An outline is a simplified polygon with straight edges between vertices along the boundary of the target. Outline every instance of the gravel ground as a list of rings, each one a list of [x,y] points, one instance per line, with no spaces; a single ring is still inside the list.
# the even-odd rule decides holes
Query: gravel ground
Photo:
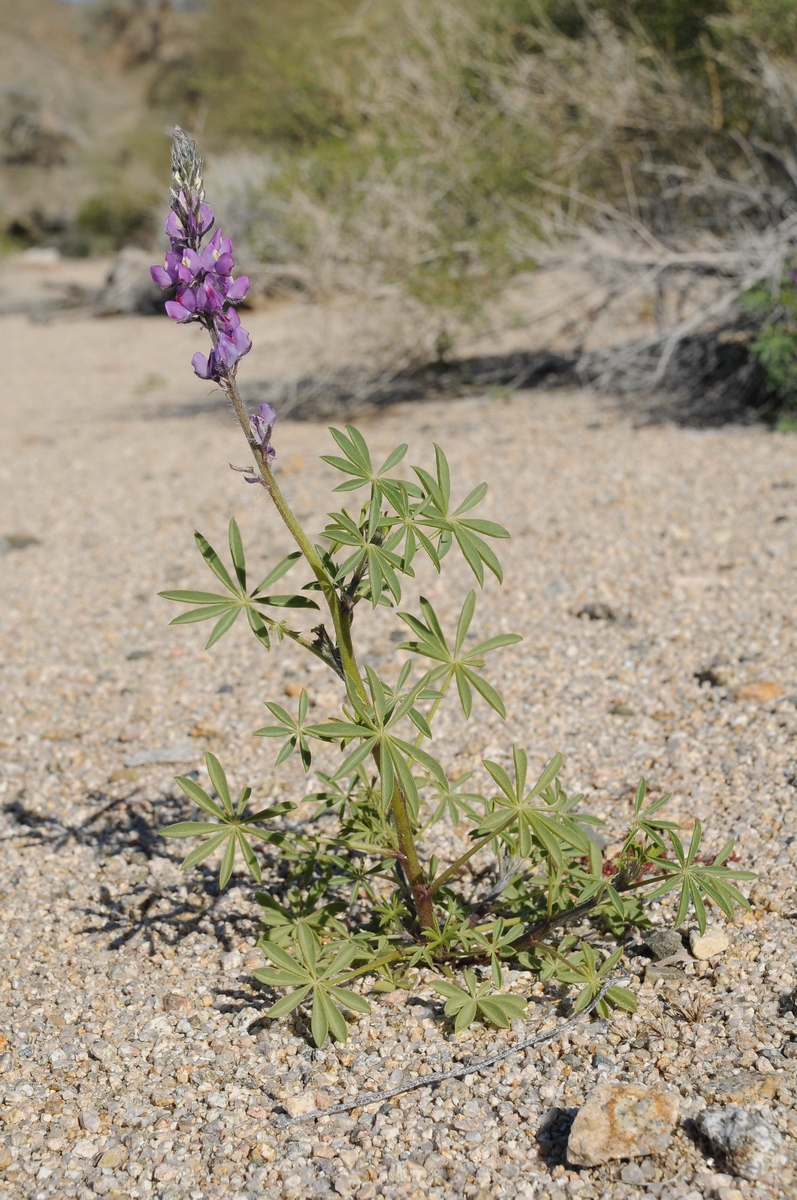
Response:
[[[261,494],[226,467],[247,460],[238,432],[189,372],[193,335],[156,319],[30,321],[6,316],[0,502],[1,641],[0,830],[3,977],[0,981],[0,1094],[5,1131],[0,1144],[0,1197],[325,1197],[549,1197],[759,1200],[795,1195],[794,1161],[751,1182],[723,1172],[695,1131],[695,1119],[716,1094],[764,1115],[792,1147],[797,1124],[795,997],[797,706],[793,566],[797,525],[797,441],[759,429],[637,428],[589,393],[492,395],[392,410],[360,424],[378,454],[404,439],[425,463],[432,439],[445,445],[463,492],[483,477],[491,484],[486,508],[510,528],[504,590],[488,584],[473,626],[480,636],[511,628],[526,638],[492,665],[510,712],[506,725],[482,706],[467,727],[452,714],[441,723],[440,754],[453,772],[477,768],[482,756],[503,759],[515,739],[538,765],[561,749],[567,787],[584,792],[615,842],[629,815],[637,778],[645,773],[653,793],[673,791],[672,812],[686,830],[698,817],[710,852],[734,836],[742,866],[760,872],[751,910],[725,923],[731,946],[718,957],[653,971],[632,938],[625,964],[639,998],[638,1014],[588,1021],[564,1039],[433,1091],[421,1088],[392,1103],[281,1130],[277,1115],[330,1104],[489,1052],[562,1020],[565,994],[513,977],[516,988],[535,999],[526,1022],[505,1033],[475,1028],[453,1037],[429,989],[376,1001],[344,1047],[312,1052],[301,1026],[262,1018],[270,1000],[251,983],[258,927],[251,886],[242,876],[218,899],[210,870],[180,875],[178,846],[156,839],[157,828],[192,812],[171,781],[213,749],[258,799],[299,798],[302,785],[289,764],[273,770],[273,747],[249,736],[264,720],[263,704],[312,683],[318,720],[337,702],[334,685],[287,646],[267,657],[238,629],[207,653],[201,628],[168,629],[174,609],[156,596],[157,589],[208,585],[191,537],[194,527],[220,545],[233,512],[258,568],[290,548]],[[564,1158],[568,1128],[592,1087],[610,1080],[665,1085],[679,1094],[681,1121],[666,1153],[575,1170]],[[312,528],[319,525],[332,472],[315,458],[329,441],[322,426],[283,423],[276,438],[284,488]],[[253,314],[252,379],[300,353],[304,308]],[[389,636],[400,624],[386,614],[362,618],[364,652],[387,671],[400,659]],[[468,576],[457,567],[421,583],[445,620],[454,618]],[[672,905],[652,908],[656,925],[672,922]]]

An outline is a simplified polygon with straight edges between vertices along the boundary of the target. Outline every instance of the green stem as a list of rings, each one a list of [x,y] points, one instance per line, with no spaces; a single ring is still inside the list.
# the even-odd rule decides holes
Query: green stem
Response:
[[[326,601],[332,619],[344,674],[351,678],[359,693],[364,699],[366,694],[352,645],[350,623],[343,611],[335,586],[315,548],[310,541],[281,491],[260,445],[254,440],[248,414],[234,378],[229,376],[224,379],[223,384],[248,443],[262,480],[276,508],[315,575]]]
[[[341,983],[344,984],[364,974],[376,971],[380,967],[402,959],[405,954],[401,951],[395,951],[387,955],[353,971],[342,978]]]
[[[223,384],[248,443],[263,483],[280,515],[307,561],[320,585],[332,618],[344,676],[350,679],[362,699],[367,701],[367,694],[352,644],[350,614],[345,611],[336,588],[315,548],[310,541],[277,484],[261,446],[254,440],[248,414],[234,378],[227,375]],[[425,882],[417,853],[406,799],[397,785],[393,789],[391,809],[397,834],[400,855],[415,902],[421,928],[434,928],[436,924],[431,895]],[[380,768],[379,756],[375,753],[376,766]]]
[[[517,819],[516,814],[512,814],[506,820],[488,835],[476,843],[436,878],[429,886],[428,891],[432,897],[439,889],[447,881],[480,850],[487,845]]]

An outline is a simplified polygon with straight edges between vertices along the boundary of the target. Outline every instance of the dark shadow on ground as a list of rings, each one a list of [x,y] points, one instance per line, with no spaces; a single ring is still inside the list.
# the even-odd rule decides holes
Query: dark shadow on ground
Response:
[[[264,380],[241,384],[241,390],[248,407],[252,410],[261,402],[270,402],[282,417],[297,420],[339,420],[402,403],[459,397],[470,392],[482,392],[491,388],[513,391],[520,388],[578,385],[581,381],[574,371],[579,354],[562,355],[545,351],[531,351],[499,355],[488,355],[455,361],[418,364],[399,370],[369,372],[359,368],[346,368],[317,375],[308,375],[289,383]],[[162,407],[150,415],[162,418],[185,417],[211,412],[228,413],[227,402],[221,392],[215,392],[205,402]]]
[[[741,314],[715,329],[684,337],[671,352],[660,379],[653,385],[663,352],[661,343],[640,342],[608,351],[582,352],[523,351],[413,364],[399,370],[372,370],[350,367],[304,376],[291,382],[263,380],[240,385],[247,406],[252,410],[261,402],[272,403],[283,420],[344,420],[398,404],[459,397],[491,390],[510,393],[519,389],[592,386],[620,398],[620,404],[638,424],[670,422],[692,427],[715,427],[730,423],[774,422],[781,401],[768,385],[760,365],[750,356],[748,345],[755,331],[749,315]],[[229,412],[225,397],[219,390],[200,403],[163,406],[147,416],[165,418]]]
[[[540,1156],[549,1169],[567,1163],[566,1150],[569,1134],[577,1112],[576,1108],[564,1108],[554,1107],[547,1112],[536,1134],[536,1139],[539,1149]]]

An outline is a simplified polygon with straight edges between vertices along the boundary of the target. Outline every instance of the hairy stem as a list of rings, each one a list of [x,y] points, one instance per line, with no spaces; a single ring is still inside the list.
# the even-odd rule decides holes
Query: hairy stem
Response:
[[[235,380],[232,376],[226,376],[222,384],[231,403],[248,443],[263,483],[280,515],[312,570],[320,586],[330,612],[336,635],[344,673],[352,679],[360,695],[365,699],[365,691],[352,645],[350,623],[343,611],[334,583],[325,568],[321,559],[289,505],[275,479],[260,445],[254,440],[248,414]]]
[[[512,951],[528,949],[535,945],[548,933],[555,928],[565,925],[594,910],[603,898],[604,889],[602,888],[588,900],[545,918],[528,927],[523,936],[512,943]],[[667,874],[646,879],[633,880],[619,886],[616,890],[625,892],[660,882],[670,877]],[[488,956],[484,953],[479,954],[453,955],[452,959],[459,966],[479,963]]]
[[[276,481],[261,447],[253,437],[249,417],[235,380],[232,376],[226,376],[223,385],[244,433],[266,490],[318,581],[330,612],[334,627],[344,676],[349,678],[363,700],[367,699],[366,689],[357,663],[351,636],[351,611],[347,611],[321,559],[289,505]],[[407,801],[396,783],[393,790],[391,809],[397,834],[399,853],[417,910],[418,919],[422,929],[435,927],[432,896],[426,885],[415,844]],[[379,755],[375,753],[374,757],[381,774]]]

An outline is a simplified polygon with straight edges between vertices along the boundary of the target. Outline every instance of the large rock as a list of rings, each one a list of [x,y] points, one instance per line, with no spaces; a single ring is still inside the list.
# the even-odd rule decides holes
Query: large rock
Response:
[[[776,1171],[785,1161],[785,1157],[780,1151],[782,1140],[780,1133],[762,1116],[736,1106],[721,1107],[713,1105],[696,1117],[697,1128],[710,1144],[714,1152],[721,1155],[728,1170],[737,1176],[754,1181],[767,1171]]]
[[[164,303],[168,296],[151,278],[149,268],[157,260],[154,254],[131,246],[118,253],[113,263],[105,285],[97,301],[96,314],[101,316],[120,315],[155,315],[164,313]]]
[[[595,1166],[612,1160],[629,1159],[662,1152],[666,1149],[678,1115],[679,1101],[676,1094],[660,1086],[650,1088],[623,1083],[604,1083],[594,1088],[577,1114],[570,1132],[567,1149],[567,1161],[580,1166]]]

